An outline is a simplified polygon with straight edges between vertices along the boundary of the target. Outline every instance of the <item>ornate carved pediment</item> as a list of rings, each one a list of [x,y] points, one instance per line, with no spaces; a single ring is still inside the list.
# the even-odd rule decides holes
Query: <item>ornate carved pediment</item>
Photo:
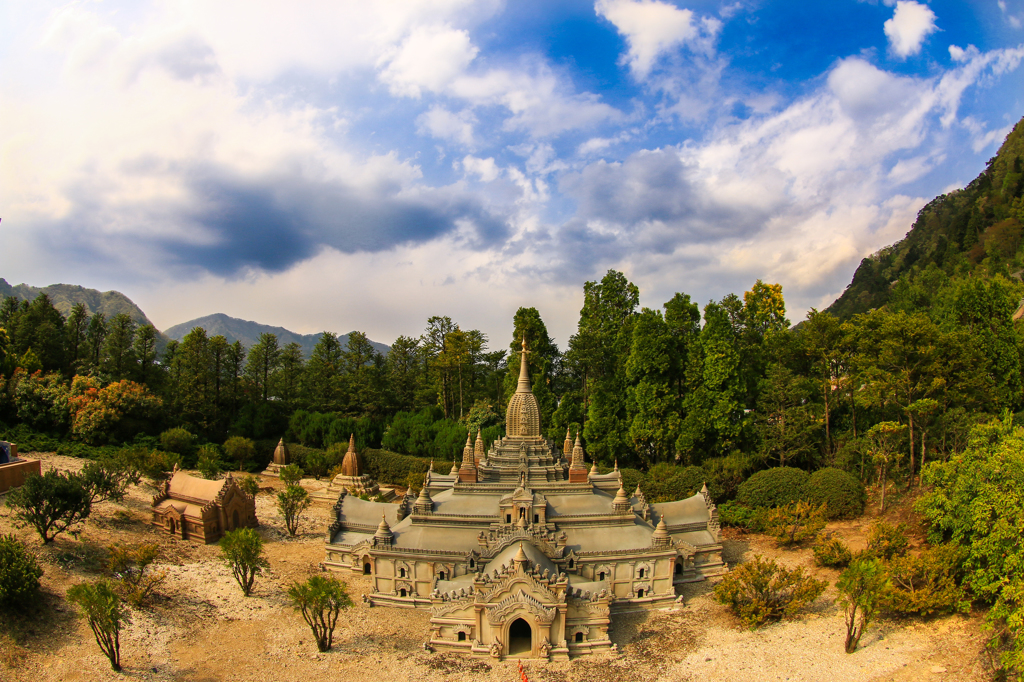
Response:
[[[436,603],[431,606],[431,614],[432,618],[441,617],[466,608],[472,601],[472,599],[460,599],[455,601]]]
[[[548,532],[531,530],[527,528],[514,527],[507,530],[493,540],[486,549],[482,550],[480,555],[482,559],[490,559],[514,543],[524,541],[530,542],[548,557],[555,560],[561,558],[564,548],[553,545]]]
[[[550,602],[560,601],[553,591],[548,588],[546,584],[539,581],[530,574],[515,574],[499,579],[497,582],[490,585],[491,589],[487,590],[484,594],[484,601],[490,601],[497,595],[504,591],[511,591],[516,584],[521,584],[526,586],[529,590],[540,594],[545,601]]]
[[[533,615],[538,622],[545,624],[550,623],[556,615],[556,609],[547,608],[539,601],[527,593],[521,591],[507,597],[495,605],[490,605],[487,612],[488,620],[492,625],[501,625],[514,613],[526,611]]]

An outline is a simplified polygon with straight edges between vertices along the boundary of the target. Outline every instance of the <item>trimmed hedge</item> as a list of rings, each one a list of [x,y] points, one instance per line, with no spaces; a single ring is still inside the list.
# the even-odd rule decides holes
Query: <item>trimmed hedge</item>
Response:
[[[361,462],[366,473],[381,483],[405,486],[410,474],[423,475],[429,470],[430,459],[395,453],[385,450],[367,449],[360,453]],[[442,474],[446,474],[452,469],[453,461],[434,460],[434,472]]]
[[[677,467],[667,463],[658,463],[649,470],[641,484],[649,503],[658,503],[679,500],[688,498],[700,491],[706,480],[706,475],[702,467],[698,466]]]
[[[803,490],[809,479],[809,475],[803,470],[791,467],[777,467],[757,472],[739,486],[736,499],[740,504],[752,508],[772,508],[796,502],[802,498]]]
[[[826,515],[829,520],[856,518],[863,513],[866,495],[865,490],[860,481],[849,473],[840,469],[828,467],[817,471],[812,474],[803,488],[803,497],[815,506],[826,504]]]

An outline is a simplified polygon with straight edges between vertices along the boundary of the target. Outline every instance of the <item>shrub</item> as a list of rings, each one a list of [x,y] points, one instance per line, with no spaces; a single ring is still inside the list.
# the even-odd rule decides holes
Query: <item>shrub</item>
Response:
[[[820,537],[813,547],[815,562],[819,566],[835,568],[847,566],[852,559],[852,553],[848,546],[840,539],[833,534],[827,534],[826,536]]]
[[[769,621],[793,616],[820,596],[826,587],[826,583],[805,575],[801,567],[791,570],[780,566],[774,561],[755,556],[752,560],[739,566],[724,577],[715,589],[715,596],[720,603],[727,604],[745,625],[753,629]]]
[[[800,469],[789,467],[777,467],[757,472],[739,486],[736,499],[739,503],[752,508],[772,508],[798,501],[801,497],[802,491],[809,478],[808,474]]]
[[[430,460],[425,458],[399,454],[385,450],[367,449],[361,453],[361,461],[366,473],[379,482],[402,485],[406,485],[410,473],[419,474],[418,485],[422,483],[423,475],[427,472],[430,465]],[[453,464],[453,460],[434,460],[434,471],[440,473],[447,474]],[[463,446],[465,442],[465,430],[463,430],[462,442]]]
[[[947,462],[932,461],[923,468],[922,481],[933,488],[919,500],[916,506],[928,522],[928,540],[934,544],[949,542],[966,550],[965,565],[971,568],[965,575],[965,585],[976,598],[989,606],[986,617],[995,635],[989,646],[1003,673],[1024,674],[1024,600],[1021,596],[1024,585],[1020,567],[1024,565],[1024,545],[1021,541],[1020,521],[1024,516],[1024,448],[1024,430],[1009,418],[973,427],[967,448]]]
[[[237,481],[239,486],[243,492],[254,497],[260,492],[260,479],[253,475],[249,475]]]
[[[836,586],[840,593],[840,603],[845,609],[845,620],[847,631],[845,643],[845,649],[848,654],[854,652],[865,629],[869,624],[880,601],[888,588],[888,581],[880,561],[870,556],[860,556],[839,576]]]
[[[903,615],[917,615],[926,617],[939,613],[950,613],[967,610],[969,602],[963,589],[959,584],[962,563],[966,553],[956,545],[942,544],[928,549],[917,556],[906,556],[894,558],[890,564],[888,574],[892,586],[883,598],[882,605],[886,610]]]
[[[332,647],[334,629],[341,610],[348,608],[353,604],[347,592],[345,583],[332,576],[313,575],[304,583],[293,583],[288,589],[287,593],[302,614],[304,619],[310,627],[316,640],[319,651],[324,652]]]
[[[100,462],[92,461],[86,463],[80,474],[90,494],[90,502],[108,501],[119,502],[123,500],[129,485],[138,484],[141,480],[141,472],[137,469],[130,467],[120,467],[116,459],[108,459]]]
[[[902,523],[894,525],[884,521],[877,521],[871,528],[868,535],[867,552],[885,561],[889,561],[896,557],[905,555],[909,547],[909,541],[906,535],[906,526]]]
[[[317,451],[312,451],[306,457],[304,467],[306,472],[317,480],[319,480],[328,473],[328,460],[324,453]]]
[[[160,445],[162,450],[176,453],[184,457],[192,454],[195,447],[195,436],[184,428],[180,427],[175,427],[160,434],[159,439]]]
[[[663,462],[654,465],[647,473],[641,484],[649,503],[655,503],[685,499],[700,491],[705,479],[704,470],[698,466],[679,467]]]
[[[752,525],[756,512],[753,510],[734,501],[727,501],[717,505],[719,520],[722,525],[749,529],[753,530]]]
[[[799,501],[765,511],[763,522],[766,534],[775,538],[780,545],[789,546],[814,538],[825,527],[825,505],[814,506],[804,501]]]
[[[166,574],[149,572],[148,567],[158,558],[159,548],[154,542],[128,546],[114,545],[109,546],[109,557],[107,563],[107,569],[116,581],[120,592],[126,601],[137,607],[142,606],[148,599],[152,592],[165,578]]]
[[[154,485],[158,485],[164,481],[175,466],[179,466],[181,462],[180,455],[159,450],[154,450],[147,453],[140,464],[143,475]]]
[[[287,529],[291,536],[295,536],[301,515],[311,504],[308,492],[298,485],[288,485],[285,490],[278,493],[277,498],[277,505],[279,510],[284,517]]]
[[[129,614],[116,593],[107,581],[100,581],[96,583],[79,583],[67,591],[67,599],[78,606],[82,613],[88,620],[98,645],[109,660],[113,671],[121,671],[119,637],[122,625],[129,620]]]
[[[814,506],[826,504],[826,515],[828,520],[855,518],[863,513],[866,495],[863,485],[853,476],[845,471],[831,467],[817,470],[811,475],[803,489],[803,497]]]
[[[287,485],[285,486],[292,486],[297,485],[304,475],[302,468],[295,464],[291,464],[281,468],[279,471],[279,479]]]
[[[75,535],[79,532],[75,527],[89,516],[91,509],[91,494],[86,484],[80,476],[51,469],[40,475],[30,475],[22,486],[7,493],[6,504],[14,509],[14,515],[21,525],[30,525],[36,529],[45,544],[52,542],[57,535],[65,531]]]
[[[200,473],[205,479],[212,480],[218,478],[222,471],[218,450],[216,446],[207,444],[200,447],[198,453],[197,467]]]
[[[255,450],[255,445],[253,441],[247,438],[235,436],[228,439],[224,444],[224,451],[228,458],[239,463],[239,472],[243,469],[245,462],[253,457]]]
[[[34,556],[28,552],[23,543],[12,534],[8,535],[0,535],[0,606],[9,607],[17,607],[28,605],[38,593],[39,579],[43,573]]]
[[[263,554],[263,544],[261,538],[254,528],[240,528],[224,534],[220,541],[222,555],[228,565],[245,596],[249,596],[252,590],[256,576],[269,567],[269,563]]]

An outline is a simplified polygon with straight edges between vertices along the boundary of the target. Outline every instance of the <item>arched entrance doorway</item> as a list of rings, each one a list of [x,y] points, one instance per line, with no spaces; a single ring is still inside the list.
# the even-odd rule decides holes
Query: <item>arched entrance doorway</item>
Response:
[[[509,631],[509,647],[508,651],[510,656],[522,655],[529,656],[532,654],[532,628],[524,619],[520,618],[514,621],[510,626]]]

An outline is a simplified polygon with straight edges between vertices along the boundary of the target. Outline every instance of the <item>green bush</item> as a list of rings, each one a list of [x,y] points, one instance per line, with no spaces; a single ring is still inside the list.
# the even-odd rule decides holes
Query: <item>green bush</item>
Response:
[[[868,535],[867,552],[885,561],[889,561],[896,557],[900,557],[906,554],[909,547],[909,541],[906,535],[907,528],[904,523],[894,524],[883,521],[877,521],[871,528]]]
[[[164,451],[177,453],[184,458],[192,454],[195,449],[195,436],[184,428],[180,427],[175,427],[161,433],[159,437],[160,447]]]
[[[21,525],[31,525],[39,534],[45,544],[52,542],[57,535],[63,532],[78,534],[77,525],[85,520],[91,512],[91,495],[88,485],[80,476],[51,469],[40,475],[33,474],[28,476],[23,485],[7,493],[6,505],[14,509],[14,516]]]
[[[803,568],[787,569],[770,560],[763,559],[758,555],[751,560],[738,566],[725,576],[715,588],[715,596],[720,603],[727,604],[746,626],[754,629],[769,621],[792,617],[820,596],[825,590],[826,582],[817,580],[804,574]]]
[[[121,468],[116,460],[108,460],[103,462],[91,461],[86,463],[79,475],[89,490],[91,504],[102,501],[108,501],[119,502],[123,500],[129,485],[137,485],[141,480],[141,472],[135,468]]]
[[[846,471],[829,467],[817,471],[812,474],[803,488],[803,498],[815,506],[826,505],[826,515],[829,520],[856,518],[863,513],[866,495],[863,485],[853,476]]]
[[[224,449],[225,453],[228,458],[237,462],[239,466],[239,471],[243,471],[244,463],[252,458],[255,452],[255,443],[250,439],[239,436],[235,436],[228,439],[224,444]]]
[[[290,464],[279,469],[279,478],[287,486],[293,486],[297,485],[304,475],[302,468],[295,464]]]
[[[296,536],[300,519],[302,515],[311,504],[308,492],[298,485],[288,485],[284,491],[277,492],[277,507],[284,518],[289,535]]]
[[[304,583],[294,583],[288,588],[287,593],[313,632],[319,651],[326,652],[332,647],[334,629],[341,610],[351,607],[352,602],[346,590],[346,584],[333,576],[313,575]]]
[[[141,459],[139,463],[142,474],[155,485],[162,483],[173,470],[175,466],[180,466],[181,462],[181,457],[176,453],[171,453],[159,450],[154,450],[147,453],[139,452]]]
[[[1010,417],[973,427],[967,448],[945,462],[933,461],[924,466],[921,481],[932,489],[914,506],[928,521],[928,540],[935,545],[946,542],[962,547],[966,551],[965,565],[970,567],[965,576],[965,585],[976,599],[988,606],[986,617],[995,635],[989,645],[999,661],[1003,674],[1024,674],[1024,577],[1020,568],[1024,565],[1024,544],[1021,540],[1021,520],[1024,514],[1024,428],[1015,425]]]
[[[137,545],[110,545],[107,569],[116,581],[120,592],[126,600],[136,607],[141,607],[147,602],[154,589],[165,579],[166,573],[149,571],[149,566],[158,558],[159,548],[155,543],[145,543]]]
[[[117,594],[106,580],[95,583],[79,583],[67,591],[67,599],[78,606],[88,620],[98,645],[107,657],[114,671],[120,671],[120,633],[123,623],[129,621],[129,614]]]
[[[809,475],[803,470],[791,467],[776,467],[758,472],[742,483],[738,488],[736,501],[748,507],[755,508],[772,508],[785,505],[800,500],[803,492],[804,487],[809,479]]]
[[[232,573],[246,597],[250,595],[257,575],[269,567],[269,563],[263,553],[263,540],[254,528],[240,528],[224,534],[220,541],[222,556],[227,564],[231,568]]]
[[[304,470],[315,479],[319,480],[327,474],[329,470],[327,457],[326,454],[319,451],[312,451],[306,458],[304,466]]]
[[[39,579],[43,573],[34,556],[28,552],[23,543],[12,534],[8,535],[0,535],[0,607],[20,607],[31,603],[39,592]]]
[[[816,537],[826,524],[824,505],[814,506],[804,501],[799,501],[764,511],[763,522],[765,533],[775,538],[779,545],[790,546]]]
[[[625,490],[627,494],[631,495],[639,485],[643,491],[645,480],[644,473],[638,470],[629,468],[621,468],[619,470],[622,480],[622,486]]]
[[[883,597],[882,607],[891,612],[902,615],[915,615],[927,617],[936,614],[966,611],[970,604],[960,583],[961,567],[966,554],[962,548],[948,544],[942,544],[928,549],[917,556],[909,555],[895,558],[889,563],[888,572],[891,587]]]
[[[851,562],[850,566],[841,574],[836,585],[840,595],[839,603],[844,609],[845,622],[847,630],[845,642],[845,651],[849,654],[855,651],[864,631],[869,624],[881,600],[888,589],[888,581],[884,568],[879,560],[870,556],[862,555]]]
[[[384,483],[400,485],[406,485],[410,473],[418,474],[420,483],[422,482],[422,475],[426,473],[430,464],[430,459],[399,454],[385,450],[366,449],[361,455],[361,461],[366,473],[378,481]],[[453,464],[453,460],[434,461],[434,472],[448,474]],[[462,437],[464,446],[465,438],[465,431]]]
[[[222,471],[218,448],[210,443],[199,447],[198,456],[197,467],[200,473],[205,479],[214,480],[218,478]]]
[[[852,552],[846,544],[834,534],[830,533],[820,537],[813,547],[815,562],[818,566],[836,568],[848,566],[852,559]]]
[[[260,479],[252,474],[238,480],[238,485],[242,491],[254,497],[260,492]]]
[[[724,526],[738,527],[750,530],[755,530],[752,526],[757,512],[734,501],[727,501],[717,505],[720,524]]]

